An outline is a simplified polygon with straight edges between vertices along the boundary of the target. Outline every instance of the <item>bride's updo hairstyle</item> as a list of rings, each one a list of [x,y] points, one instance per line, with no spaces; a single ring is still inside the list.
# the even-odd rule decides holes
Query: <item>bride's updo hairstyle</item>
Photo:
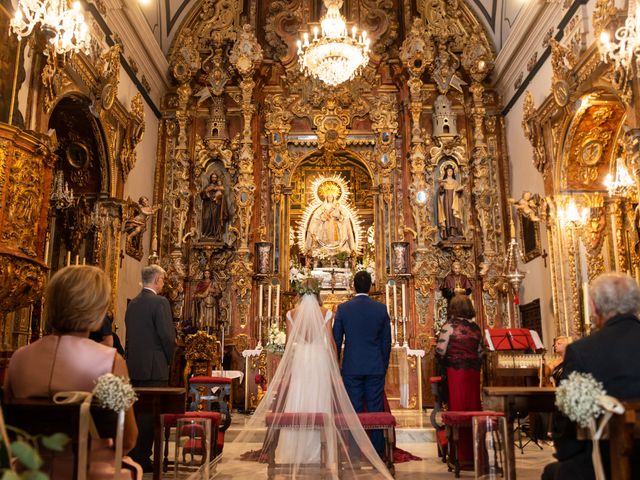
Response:
[[[297,294],[301,297],[306,294],[310,294],[315,295],[319,302],[321,302],[320,295],[320,287],[318,279],[312,277],[308,277],[300,281],[296,289]]]

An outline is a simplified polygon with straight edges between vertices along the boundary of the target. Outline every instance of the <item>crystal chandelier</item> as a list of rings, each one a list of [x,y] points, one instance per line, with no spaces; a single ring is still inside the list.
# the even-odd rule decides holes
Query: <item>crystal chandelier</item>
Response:
[[[75,200],[72,189],[69,188],[68,184],[64,179],[64,175],[62,170],[57,170],[54,180],[53,187],[50,199],[57,210],[64,210],[72,206]]]
[[[600,35],[601,56],[604,63],[613,62],[616,69],[621,67],[625,69],[630,68],[634,55],[637,63],[640,52],[640,6],[637,5],[637,0],[628,0],[628,13],[624,25],[618,28],[615,32],[615,41],[611,43],[610,34],[606,31],[602,31]],[[635,11],[632,9],[635,5]]]
[[[611,172],[607,175],[604,181],[604,185],[606,186],[610,196],[624,196],[634,185],[634,181],[626,167],[623,159],[619,157],[616,161],[615,177],[612,177]]]
[[[366,66],[369,60],[369,48],[370,42],[364,30],[358,37],[356,25],[352,27],[351,35],[348,34],[346,22],[340,11],[342,0],[324,0],[327,11],[326,15],[321,19],[321,33],[319,37],[318,27],[314,28],[312,41],[309,38],[309,34],[305,32],[302,41],[297,41],[299,61],[301,70],[305,75],[317,78],[329,85],[335,86],[353,78]]]
[[[558,208],[558,218],[562,224],[576,227],[584,224],[587,220],[590,213],[590,208],[584,207],[579,211],[574,199],[570,198],[564,208]]]
[[[37,25],[45,33],[55,53],[62,55],[68,53],[86,52],[89,47],[89,41],[88,28],[81,10],[80,2],[76,1],[70,9],[68,0],[19,0],[15,15],[10,22],[13,33],[20,39],[27,37],[32,33]],[[49,53],[45,48],[45,56]]]

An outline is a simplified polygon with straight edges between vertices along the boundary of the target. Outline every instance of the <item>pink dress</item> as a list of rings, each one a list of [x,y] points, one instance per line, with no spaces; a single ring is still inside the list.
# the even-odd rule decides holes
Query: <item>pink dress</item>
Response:
[[[64,391],[92,391],[99,376],[113,371],[116,350],[83,337],[68,335],[48,335],[33,343],[17,350],[12,356],[9,364],[5,386],[9,399],[44,398],[52,398],[54,394]],[[91,441],[91,446],[89,479],[98,480],[112,478],[114,471],[113,465],[115,453],[109,440]],[[71,458],[60,458],[52,467],[51,480],[67,480],[72,477],[73,467]],[[131,473],[123,468],[120,478],[131,479]],[[127,463],[133,463],[129,458]]]

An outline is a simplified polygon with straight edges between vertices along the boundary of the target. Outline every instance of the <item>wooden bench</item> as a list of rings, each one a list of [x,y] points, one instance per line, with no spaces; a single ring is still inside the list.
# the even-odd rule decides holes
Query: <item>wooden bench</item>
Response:
[[[78,479],[78,457],[80,441],[79,431],[80,417],[80,404],[57,404],[47,400],[14,400],[13,402],[4,404],[2,408],[6,424],[23,430],[31,435],[51,435],[55,433],[64,433],[70,437],[70,448],[65,449],[66,455],[72,454],[74,468],[72,480]],[[90,411],[100,438],[107,439],[115,439],[117,427],[117,413],[111,410],[92,405]],[[43,458],[44,464],[41,470],[46,474],[52,463],[52,461],[62,453],[40,448],[40,453]],[[88,435],[88,456],[90,451],[91,435]],[[90,455],[86,464],[88,469],[90,461]]]
[[[639,457],[640,453],[637,448],[640,443],[640,400],[622,402],[625,408],[625,412],[620,415],[613,415],[609,424],[609,439],[611,470],[611,476],[612,480],[632,480],[632,459]],[[633,472],[637,476],[640,472]]]

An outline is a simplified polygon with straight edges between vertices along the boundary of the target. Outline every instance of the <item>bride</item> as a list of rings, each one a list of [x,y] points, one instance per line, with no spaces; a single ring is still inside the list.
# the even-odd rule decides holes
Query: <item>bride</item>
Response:
[[[249,421],[234,443],[246,443],[262,441],[262,458],[267,458],[275,450],[275,460],[278,470],[294,477],[303,475],[308,467],[320,468],[327,477],[336,478],[351,473],[359,478],[392,478],[361,425],[344,387],[337,360],[336,349],[331,332],[333,314],[320,305],[319,286],[316,279],[308,278],[302,282],[298,290],[300,299],[297,307],[287,313],[287,345],[277,370],[262,401]],[[237,479],[239,462],[234,462],[229,470]],[[217,468],[222,478],[226,478],[224,460]],[[258,478],[257,470],[254,463],[250,471],[253,478]],[[287,428],[282,425],[292,419]]]

